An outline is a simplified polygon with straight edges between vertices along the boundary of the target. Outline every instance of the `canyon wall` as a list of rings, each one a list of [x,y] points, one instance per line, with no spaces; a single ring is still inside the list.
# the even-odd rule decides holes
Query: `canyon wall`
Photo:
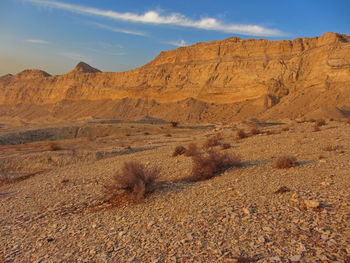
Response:
[[[102,72],[84,63],[80,63],[68,74],[53,76],[41,70],[26,70],[16,75],[6,75],[0,78],[0,104],[12,105],[25,104],[45,105],[58,104],[62,105],[61,101],[99,101],[106,100],[119,101],[126,98],[133,100],[155,101],[154,103],[169,104],[182,102],[191,98],[209,104],[236,104],[235,108],[243,102],[258,107],[260,112],[271,111],[270,116],[285,112],[287,108],[305,104],[305,108],[318,97],[319,101],[315,108],[320,107],[322,103],[333,109],[337,108],[347,110],[349,105],[350,75],[350,36],[334,33],[327,33],[319,37],[277,41],[261,39],[251,39],[245,40],[234,37],[224,40],[196,44],[161,53],[151,62],[139,68],[124,72]],[[310,103],[305,97],[313,98]],[[301,112],[298,107],[295,112]]]

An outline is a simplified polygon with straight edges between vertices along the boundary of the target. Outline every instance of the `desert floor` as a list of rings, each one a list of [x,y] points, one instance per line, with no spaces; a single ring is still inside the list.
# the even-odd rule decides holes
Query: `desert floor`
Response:
[[[0,262],[159,262],[350,262],[350,124],[330,120],[315,133],[313,122],[286,121],[281,123],[258,123],[257,127],[262,133],[242,139],[236,139],[236,130],[242,127],[248,134],[252,125],[248,123],[217,125],[181,125],[138,123],[129,122],[68,123],[51,125],[50,142],[44,126],[37,132],[38,127],[0,127],[0,177]],[[230,143],[231,148],[223,150],[217,145],[219,151],[242,155],[242,167],[231,168],[209,180],[197,182],[183,180],[191,175],[192,159],[183,155],[172,157],[174,148],[179,145],[187,146],[191,141],[200,146],[211,136],[218,133],[222,135],[221,143]],[[141,203],[120,203],[112,205],[106,201],[105,185],[110,185],[112,176],[127,161],[139,161],[149,167],[156,166],[161,169],[159,187]],[[286,154],[297,157],[298,165],[289,169],[278,169],[274,167],[275,159]],[[290,191],[275,193],[281,187],[287,187]],[[20,139],[25,144],[11,145]],[[29,135],[22,132],[32,130]]]

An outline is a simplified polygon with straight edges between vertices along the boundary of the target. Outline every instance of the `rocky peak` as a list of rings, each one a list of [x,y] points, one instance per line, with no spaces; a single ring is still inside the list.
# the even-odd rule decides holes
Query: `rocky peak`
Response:
[[[77,73],[96,73],[101,72],[101,71],[91,66],[84,62],[79,62],[77,65],[70,73],[76,74]]]

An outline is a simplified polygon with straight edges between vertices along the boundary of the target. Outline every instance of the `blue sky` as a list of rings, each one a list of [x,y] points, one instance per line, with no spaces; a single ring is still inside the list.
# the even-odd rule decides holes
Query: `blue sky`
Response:
[[[52,74],[62,74],[68,72],[81,60],[104,71],[123,71],[143,65],[153,59],[159,52],[200,42],[223,39],[233,36],[245,38],[291,39],[299,37],[317,36],[329,31],[350,34],[350,0],[227,0],[115,0],[0,0],[0,75],[8,73],[14,74],[29,67],[43,69]]]

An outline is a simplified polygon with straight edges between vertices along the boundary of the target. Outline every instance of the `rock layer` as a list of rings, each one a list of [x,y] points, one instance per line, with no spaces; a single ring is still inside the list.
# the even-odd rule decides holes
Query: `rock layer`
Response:
[[[262,112],[268,111],[267,115],[277,117],[290,117],[294,111],[293,105],[297,105],[296,111],[298,116],[308,113],[308,109],[302,110],[298,107],[309,107],[310,103],[314,103],[312,111],[316,111],[325,105],[327,111],[345,111],[349,108],[350,70],[350,37],[342,34],[327,33],[319,37],[277,41],[261,39],[251,39],[245,40],[234,37],[224,40],[197,44],[160,53],[153,61],[139,68],[125,72],[102,72],[84,63],[79,63],[74,70],[65,75],[51,76],[47,72],[36,70],[27,70],[13,76],[7,75],[0,78],[0,104],[54,104],[63,101],[93,101],[131,99],[141,99],[147,102],[154,100],[158,103],[170,103],[175,104],[190,98],[209,104],[237,104],[248,104]],[[311,101],[304,97],[311,97]]]

